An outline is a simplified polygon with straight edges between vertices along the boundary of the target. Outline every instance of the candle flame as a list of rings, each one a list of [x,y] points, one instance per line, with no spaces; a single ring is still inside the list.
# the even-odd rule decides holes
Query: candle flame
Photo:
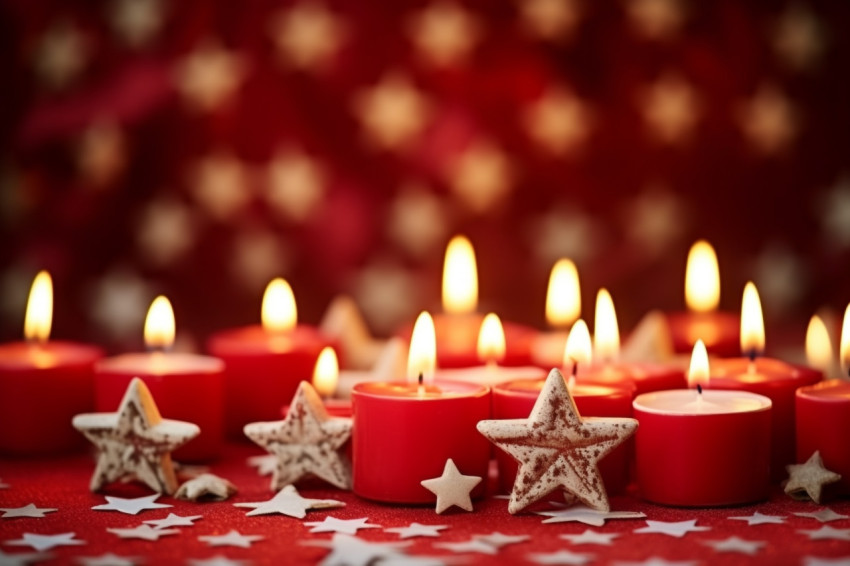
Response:
[[[822,371],[828,372],[832,365],[833,351],[828,332],[826,326],[821,318],[817,315],[813,315],[810,320],[807,329],[805,343],[806,358],[809,365]]]
[[[840,361],[842,369],[846,372],[850,367],[850,304],[847,305],[843,319],[840,343]]]
[[[595,316],[594,341],[597,356],[603,360],[608,361],[616,359],[619,354],[620,342],[618,326],[615,309],[611,295],[605,288],[601,288],[597,294]]]
[[[708,385],[710,372],[710,366],[707,351],[703,341],[699,338],[694,346],[690,362],[688,373],[688,383],[690,387],[704,386]]]
[[[422,375],[424,383],[429,383],[433,381],[436,364],[436,337],[433,319],[427,311],[423,311],[417,318],[413,329],[408,357],[407,373],[408,381],[414,383],[419,382],[419,376]]]
[[[581,302],[579,278],[575,264],[570,259],[560,259],[554,265],[551,272],[548,285],[546,301],[546,319],[549,325],[556,328],[567,328],[579,318],[581,313]]]
[[[698,240],[691,248],[688,256],[685,283],[685,290],[686,304],[691,311],[700,312],[709,312],[715,310],[719,304],[720,288],[719,269],[716,254],[712,246],[706,240]]]
[[[446,313],[455,314],[468,314],[476,311],[478,297],[478,282],[476,262],[474,250],[469,240],[463,236],[455,236],[448,244],[445,257],[442,288],[443,308]]]
[[[586,364],[592,362],[592,348],[589,330],[585,322],[581,319],[578,319],[570,331],[566,344],[563,360],[563,367],[569,367],[579,363]]]
[[[758,292],[753,282],[749,281],[745,286],[743,294],[742,303],[740,341],[743,354],[752,356],[762,354],[765,344],[765,337],[763,316],[761,304]]]
[[[339,378],[339,367],[338,358],[335,351],[332,347],[326,346],[320,353],[317,359],[313,373],[312,382],[319,395],[323,397],[329,397],[333,395],[336,389]]]
[[[490,313],[485,316],[482,322],[478,338],[477,347],[478,358],[482,363],[493,364],[500,362],[504,359],[506,351],[506,343],[504,330],[501,322],[498,316],[494,313]]]
[[[293,330],[297,324],[297,310],[293,291],[287,281],[281,278],[275,278],[267,285],[262,302],[261,317],[264,330],[271,333],[283,333]]]
[[[148,348],[162,350],[170,348],[174,344],[175,334],[175,320],[172,306],[168,299],[164,296],[160,295],[154,299],[148,311],[145,322],[144,331],[144,337],[145,343]]]
[[[47,271],[42,270],[36,276],[33,281],[28,299],[25,315],[24,332],[25,339],[30,342],[43,344],[49,339],[52,323],[53,299],[53,287],[51,277]]]

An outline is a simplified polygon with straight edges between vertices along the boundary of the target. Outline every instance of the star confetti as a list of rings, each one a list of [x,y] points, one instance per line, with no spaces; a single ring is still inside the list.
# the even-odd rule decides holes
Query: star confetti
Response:
[[[682,538],[688,533],[693,532],[708,531],[711,527],[696,526],[696,519],[686,521],[670,522],[647,520],[647,526],[634,531],[635,533],[648,534],[652,533],[663,534],[678,538]]]
[[[61,546],[74,546],[83,545],[87,542],[75,538],[75,533],[69,532],[53,535],[49,535],[29,533],[23,533],[22,538],[14,540],[7,540],[4,544],[19,546],[29,546],[39,552]]]
[[[140,558],[132,556],[120,556],[110,552],[97,556],[80,556],[75,558],[75,563],[85,566],[134,566],[140,563]]]
[[[746,521],[748,525],[773,524],[783,524],[785,517],[781,516],[766,515],[759,512],[754,512],[754,514],[750,516],[743,516],[729,517],[730,520],[741,520]]]
[[[370,528],[381,528],[381,526],[367,523],[368,519],[364,518],[345,520],[336,518],[331,516],[326,516],[323,521],[305,522],[305,525],[311,527],[310,533],[323,533],[328,532],[355,535],[359,529]]]
[[[561,550],[549,553],[532,553],[527,555],[527,558],[534,563],[546,565],[573,565],[580,566],[586,564],[594,559],[593,555],[587,554],[575,553],[568,550]]]
[[[171,508],[173,505],[158,503],[156,501],[160,494],[153,495],[134,498],[123,498],[111,496],[105,496],[107,503],[92,507],[92,510],[105,511],[117,511],[125,514],[136,515],[142,511],[163,508]]]
[[[473,538],[467,541],[454,542],[434,543],[433,547],[449,550],[456,553],[471,553],[473,552],[493,555],[497,554],[499,549],[497,547],[479,539]]]
[[[200,536],[197,538],[211,546],[231,546],[243,548],[250,548],[253,543],[264,539],[264,537],[259,535],[245,535],[236,530],[231,530],[223,535],[214,535]]]
[[[10,486],[1,479],[0,480],[0,489],[8,489]]]
[[[136,478],[155,491],[171,494],[177,489],[177,481],[170,455],[171,451],[182,445],[199,434],[200,430],[195,424],[179,421],[162,419],[150,391],[141,379],[133,378],[116,413],[97,413],[76,415],[73,420],[73,426],[84,434],[97,448],[97,465],[90,483],[90,491],[98,491],[108,484],[129,476]]]
[[[277,513],[297,518],[305,518],[307,510],[334,508],[346,506],[344,502],[330,499],[325,500],[302,498],[295,488],[291,485],[283,488],[270,500],[263,502],[235,503],[234,506],[253,509],[246,516],[252,516]]]
[[[52,558],[52,555],[44,553],[27,553],[7,554],[0,550],[0,566],[24,566]]]
[[[192,516],[180,516],[169,512],[169,515],[164,519],[143,521],[144,524],[152,525],[155,529],[166,529],[171,527],[188,526],[194,526],[194,521],[201,519],[202,515]]]
[[[720,540],[708,540],[700,541],[704,544],[711,547],[717,552],[732,552],[741,553],[752,556],[757,554],[760,549],[766,545],[766,542],[745,540],[735,536]]]
[[[367,566],[377,563],[382,563],[388,559],[404,556],[398,549],[408,546],[410,542],[375,543],[366,541],[350,535],[338,533],[333,535],[332,540],[303,540],[300,544],[332,549],[322,562],[322,566]]]
[[[451,506],[456,506],[467,511],[472,511],[473,507],[470,495],[471,491],[483,480],[479,477],[462,475],[459,471],[451,458],[446,461],[443,473],[440,477],[421,481],[421,485],[437,496],[436,513],[440,514]]]
[[[351,464],[340,450],[351,436],[352,422],[349,418],[329,417],[320,397],[311,384],[303,380],[298,387],[286,418],[281,421],[252,423],[245,426],[245,434],[253,441],[278,458],[270,489],[277,490],[312,474],[341,489],[349,489],[351,484]]]
[[[654,556],[642,561],[617,561],[612,563],[612,566],[697,566],[698,562],[694,561],[671,561],[655,556]]]
[[[819,504],[821,500],[823,487],[841,480],[841,475],[826,469],[823,464],[819,451],[815,451],[809,459],[803,464],[793,464],[785,467],[790,476],[784,487],[784,491],[796,499],[809,498]]]
[[[116,535],[121,538],[128,539],[138,539],[150,541],[155,541],[164,536],[177,534],[181,531],[177,529],[164,529],[154,528],[147,524],[143,524],[134,528],[107,528],[106,530]]]
[[[399,535],[400,539],[404,539],[416,537],[440,537],[440,531],[450,527],[447,525],[426,525],[414,522],[405,527],[397,527],[385,529],[385,532],[395,533]]]
[[[213,474],[204,473],[182,484],[175,494],[175,498],[183,500],[196,501],[224,501],[233,495],[237,492],[237,488],[229,481]]]
[[[486,535],[474,535],[472,538],[486,543],[497,548],[513,544],[524,542],[530,539],[530,535],[508,535],[498,532],[494,532]]]
[[[836,529],[827,525],[825,525],[816,530],[798,530],[801,534],[805,534],[811,540],[835,540],[850,541],[850,529]]]
[[[239,560],[233,560],[221,555],[217,555],[207,559],[191,559],[186,563],[190,566],[248,566],[250,562]]]
[[[552,369],[528,419],[486,420],[478,422],[478,430],[492,442],[512,456],[520,465],[511,494],[508,511],[514,514],[559,488],[590,507],[605,512],[610,510],[607,494],[598,469],[598,461],[631,436],[637,428],[637,421],[633,419],[595,418],[581,418],[560,371]]]
[[[585,544],[612,545],[614,539],[621,535],[618,533],[604,533],[592,530],[593,529],[587,529],[580,534],[560,534],[560,538],[570,541],[574,545]]]
[[[824,508],[814,512],[795,512],[794,515],[815,519],[823,523],[838,520],[850,518],[850,516],[837,513],[831,509],[827,508]]]
[[[626,511],[610,511],[604,512],[595,510],[585,506],[579,505],[556,510],[551,510],[536,512],[536,514],[549,517],[542,522],[545,523],[579,522],[587,525],[599,527],[603,526],[607,520],[614,519],[641,519],[646,517],[645,513]]]
[[[805,556],[802,565],[805,566],[850,566],[850,556],[835,558],[822,558],[809,556]]]
[[[55,508],[39,508],[32,504],[25,505],[27,506],[16,508],[0,508],[0,512],[2,512],[2,518],[6,519],[11,518],[27,517],[36,518],[41,518],[45,516],[45,514],[57,511]]]

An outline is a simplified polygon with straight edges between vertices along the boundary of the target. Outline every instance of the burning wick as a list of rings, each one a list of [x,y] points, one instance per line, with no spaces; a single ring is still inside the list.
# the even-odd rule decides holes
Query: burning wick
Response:
[[[756,363],[757,353],[755,347],[749,351],[748,356],[749,360],[748,369],[749,374],[756,374]]]
[[[697,384],[696,388],[699,395],[702,395],[703,389],[702,391],[702,386],[699,384]]]
[[[421,396],[425,394],[424,379],[424,377],[423,372],[419,372],[418,377],[418,394]]]

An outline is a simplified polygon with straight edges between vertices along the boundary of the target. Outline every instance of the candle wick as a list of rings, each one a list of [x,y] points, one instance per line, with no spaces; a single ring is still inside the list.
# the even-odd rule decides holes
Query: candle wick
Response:
[[[698,383],[696,387],[699,395],[702,395],[702,386],[699,384]]]
[[[578,360],[576,358],[570,357],[570,361],[571,360],[573,364],[572,371],[572,375],[573,377],[577,377],[578,366],[579,364]]]
[[[419,372],[418,377],[418,391],[417,391],[420,396],[424,395],[425,391],[424,382],[424,377],[423,372]]]

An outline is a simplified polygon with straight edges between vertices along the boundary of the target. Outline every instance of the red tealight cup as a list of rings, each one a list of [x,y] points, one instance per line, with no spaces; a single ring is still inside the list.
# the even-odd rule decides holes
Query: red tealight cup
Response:
[[[719,311],[705,312],[688,312],[667,313],[667,319],[675,353],[689,353],[698,339],[702,339],[708,352],[713,355],[721,357],[730,357],[740,355],[740,317],[735,313]]]
[[[598,385],[628,390],[635,396],[645,393],[673,389],[680,389],[686,387],[686,380],[684,370],[678,367],[640,363],[612,362],[586,365],[579,364],[576,380],[576,384]],[[572,368],[564,368],[564,372],[568,373]]]
[[[796,392],[796,421],[797,441],[796,452],[797,462],[805,462],[815,451],[819,451],[826,468],[841,475],[841,480],[834,486],[827,486],[828,490],[834,488],[843,495],[850,494],[850,445],[848,445],[847,434],[850,429],[850,382],[838,379],[835,379],[800,388]]]

